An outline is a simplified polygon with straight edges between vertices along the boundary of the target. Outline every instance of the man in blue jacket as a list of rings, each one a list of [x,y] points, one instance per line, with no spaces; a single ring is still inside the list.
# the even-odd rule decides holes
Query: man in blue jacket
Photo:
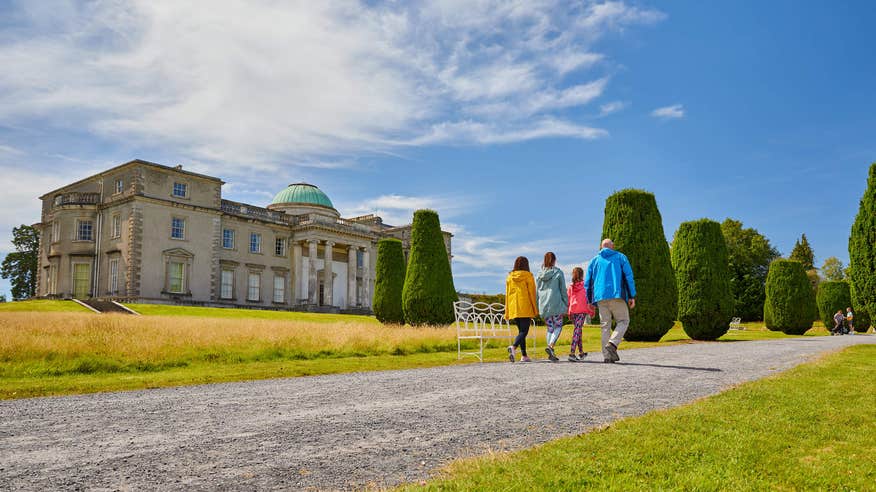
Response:
[[[629,310],[635,306],[636,289],[632,269],[626,255],[614,250],[614,245],[611,239],[606,238],[602,242],[600,251],[589,263],[584,282],[584,286],[591,302],[598,306],[601,325],[604,362],[612,363],[620,360],[617,349],[629,325]],[[616,328],[612,334],[612,319],[616,320]]]

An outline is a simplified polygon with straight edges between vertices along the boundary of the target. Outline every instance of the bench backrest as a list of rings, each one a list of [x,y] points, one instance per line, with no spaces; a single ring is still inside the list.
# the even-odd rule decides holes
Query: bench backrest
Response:
[[[497,303],[488,304],[483,302],[456,301],[454,304],[455,318],[458,334],[467,335],[487,336],[506,335],[511,332],[511,326],[505,318],[505,304]]]

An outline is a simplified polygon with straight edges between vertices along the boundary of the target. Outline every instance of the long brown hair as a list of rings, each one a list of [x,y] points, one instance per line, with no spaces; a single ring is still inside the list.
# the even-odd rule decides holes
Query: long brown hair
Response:
[[[574,283],[583,281],[583,277],[584,273],[582,268],[580,267],[575,267],[572,271],[572,282]]]
[[[530,271],[529,262],[527,258],[523,256],[520,256],[515,259],[513,271]]]
[[[543,267],[545,268],[549,268],[554,266],[556,262],[556,255],[552,252],[547,252],[544,256]]]

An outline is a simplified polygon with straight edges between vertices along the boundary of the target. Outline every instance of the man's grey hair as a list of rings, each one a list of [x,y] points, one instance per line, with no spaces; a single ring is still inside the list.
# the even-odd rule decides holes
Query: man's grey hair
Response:
[[[614,245],[613,241],[609,238],[606,238],[602,240],[601,244],[601,248],[603,248],[614,249]]]

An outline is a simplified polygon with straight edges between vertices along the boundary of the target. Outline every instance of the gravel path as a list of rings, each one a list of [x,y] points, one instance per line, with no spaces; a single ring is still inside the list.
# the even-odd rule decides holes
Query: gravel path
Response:
[[[342,489],[382,486],[426,478],[430,471],[454,458],[496,449],[514,449],[577,433],[618,418],[682,404],[741,382],[756,379],[798,364],[819,353],[861,343],[876,343],[872,336],[802,338],[752,342],[703,343],[621,351],[621,364],[579,363],[490,364],[285,379],[0,402],[0,489],[301,489]]]

